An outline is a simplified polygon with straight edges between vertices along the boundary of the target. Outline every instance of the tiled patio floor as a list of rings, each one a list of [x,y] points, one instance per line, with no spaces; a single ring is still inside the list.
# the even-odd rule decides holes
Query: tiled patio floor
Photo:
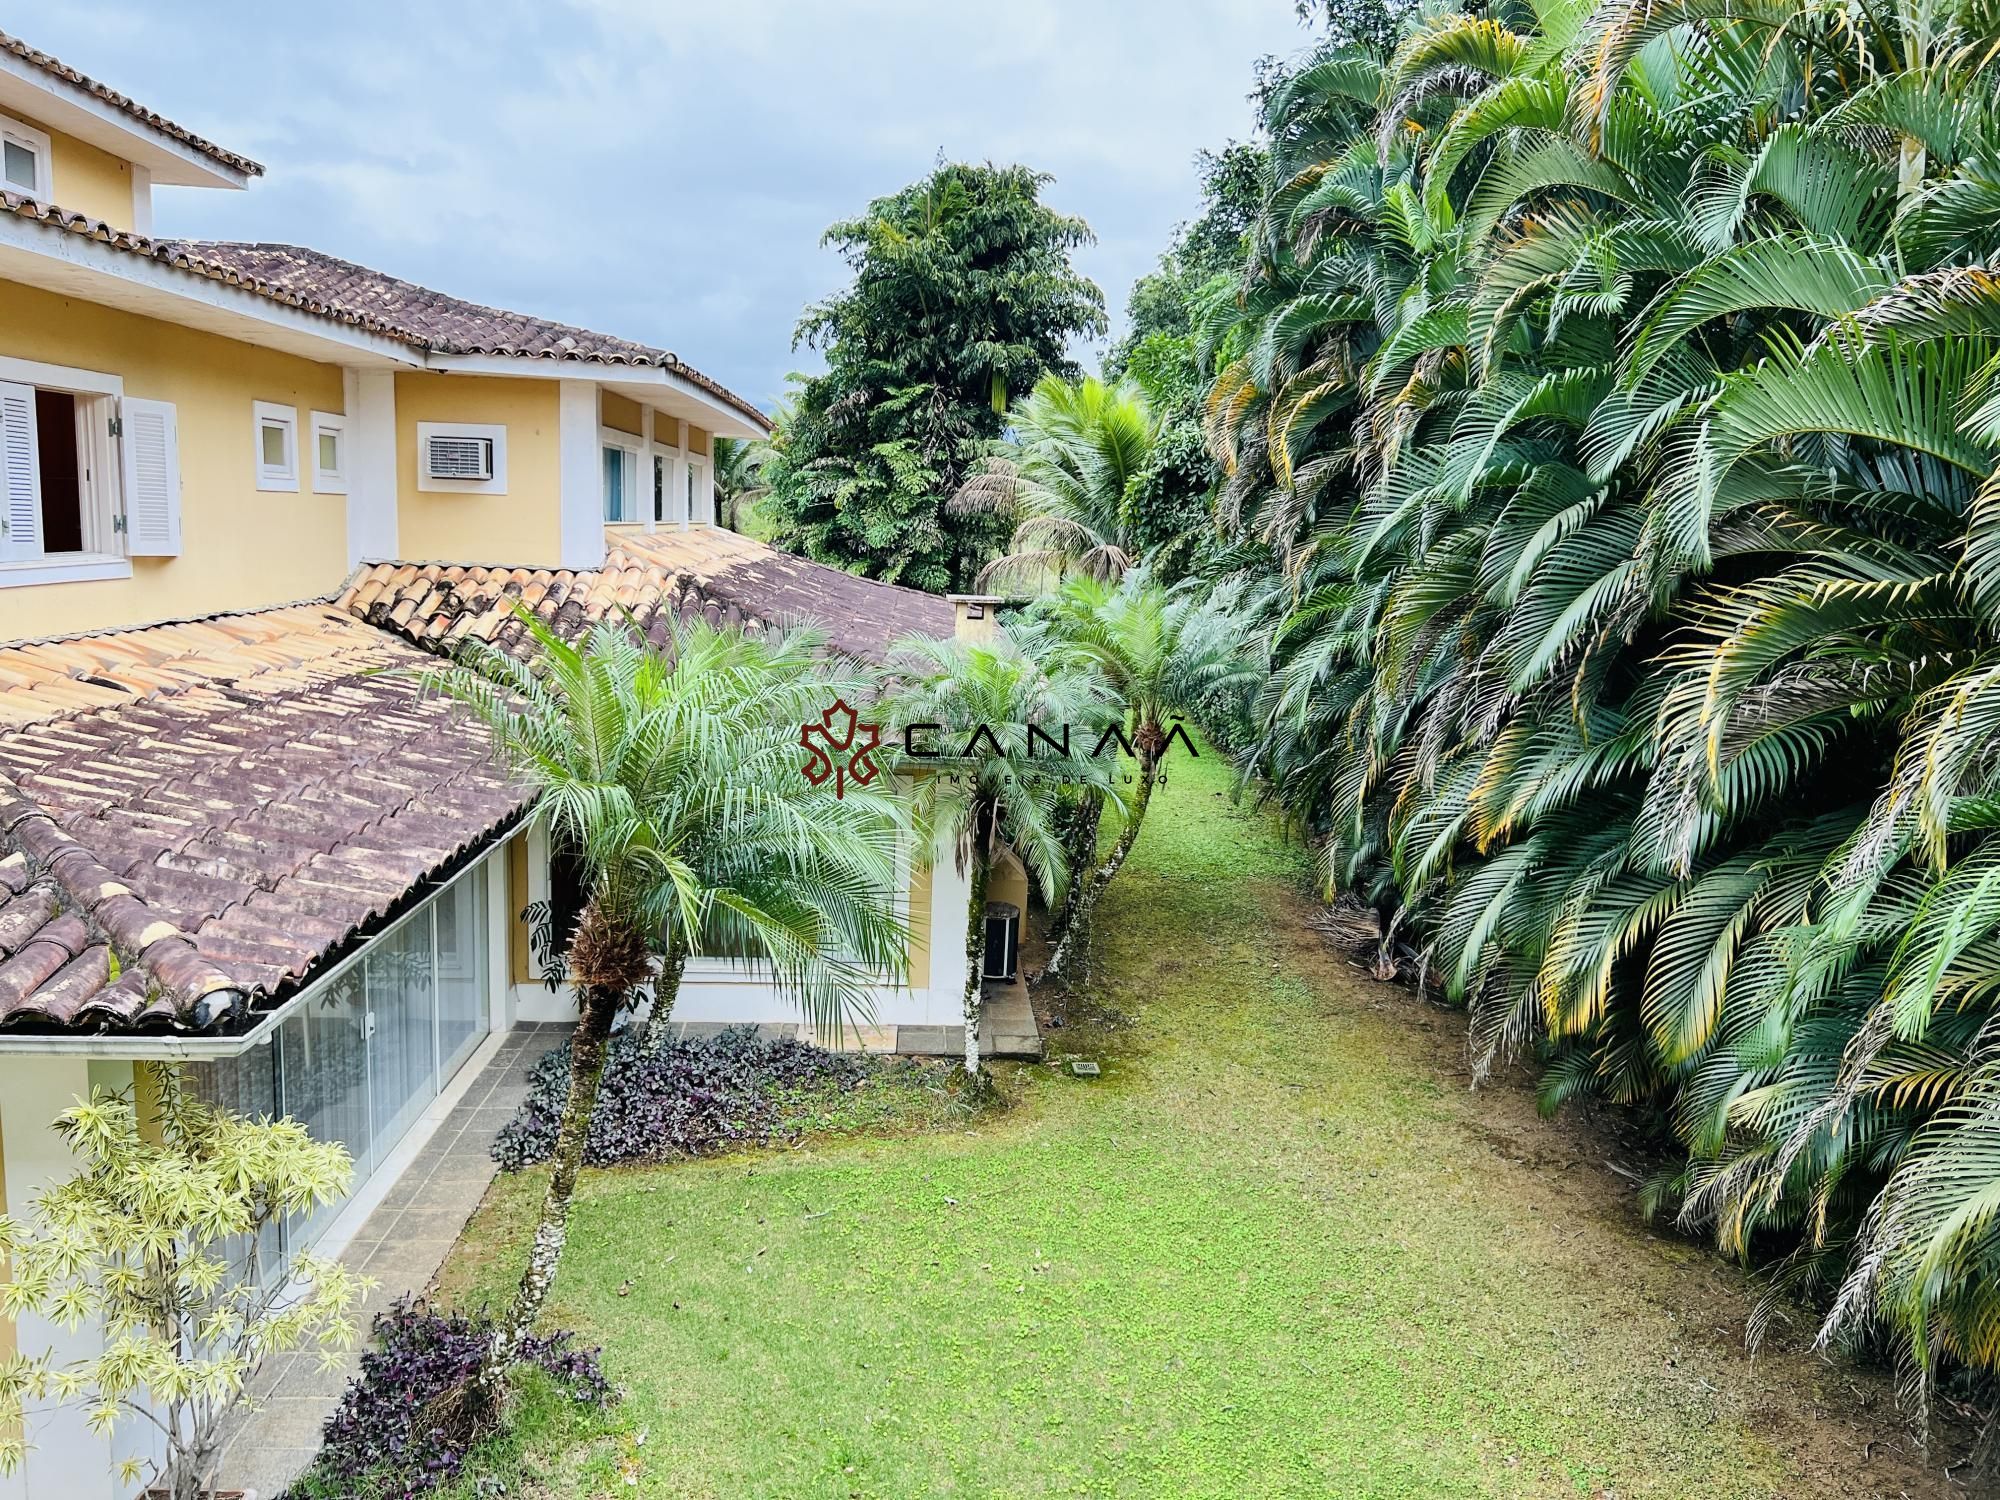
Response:
[[[507,1034],[461,1098],[343,1252],[340,1260],[380,1283],[364,1302],[358,1319],[364,1338],[373,1316],[397,1298],[427,1287],[496,1173],[488,1148],[525,1095],[527,1070],[567,1029],[559,1025],[524,1025]],[[265,1500],[274,1500],[315,1455],[323,1425],[359,1364],[358,1348],[335,1370],[322,1370],[314,1353],[296,1353],[271,1359],[252,1387],[259,1408],[246,1414],[224,1451],[220,1471],[224,1488],[253,1488]]]

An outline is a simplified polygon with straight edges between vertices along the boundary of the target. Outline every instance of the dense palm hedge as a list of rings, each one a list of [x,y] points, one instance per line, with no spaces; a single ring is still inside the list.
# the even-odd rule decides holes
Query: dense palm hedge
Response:
[[[1659,1205],[1828,1307],[1825,1338],[1886,1337],[1923,1396],[1940,1368],[2000,1365],[2000,346],[2000,137],[1994,12],[1765,0],[1547,1],[1423,19],[1389,57],[1329,50],[1271,95],[1269,187],[1244,280],[1209,306],[1207,440],[1226,470],[1223,521],[1275,547],[1285,576],[1255,760],[1300,822],[1327,836],[1329,882],[1371,898],[1428,953],[1433,976],[1470,1009],[1475,1056],[1540,1055],[1549,1103],[1586,1092],[1658,1107],[1684,1147],[1685,1166],[1652,1186]]]

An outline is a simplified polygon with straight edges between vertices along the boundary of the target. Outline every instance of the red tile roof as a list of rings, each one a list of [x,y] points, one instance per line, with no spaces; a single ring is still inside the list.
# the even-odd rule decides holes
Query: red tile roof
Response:
[[[282,998],[523,814],[533,799],[492,764],[485,733],[421,688],[422,651],[322,603],[3,649],[0,656],[0,781],[0,1026],[204,1028],[220,1015],[257,1011]]]
[[[13,36],[0,31],[0,48],[61,81],[85,92],[141,123],[224,166],[246,175],[262,175],[264,167],[252,159],[227,150],[143,106],[121,93]]]
[[[327,307],[358,316],[366,324],[434,353],[544,359],[554,361],[664,369],[683,377],[768,431],[769,421],[756,406],[662,349],[529,315],[470,302],[306,247],[285,244],[179,240],[170,247],[193,263],[232,270],[250,286],[272,288],[307,305]]]
[[[701,613],[714,622],[764,629],[810,623],[823,631],[834,649],[880,663],[896,640],[910,633],[949,637],[954,629],[954,609],[946,599],[809,562],[719,527],[652,532],[620,529],[609,534],[606,564],[597,570],[487,567],[446,564],[383,563],[364,568],[351,579],[336,602],[358,616],[432,649],[446,650],[468,635],[512,650],[525,633],[512,605],[518,597],[561,634],[573,637],[622,607],[657,642],[663,641],[669,616]]]

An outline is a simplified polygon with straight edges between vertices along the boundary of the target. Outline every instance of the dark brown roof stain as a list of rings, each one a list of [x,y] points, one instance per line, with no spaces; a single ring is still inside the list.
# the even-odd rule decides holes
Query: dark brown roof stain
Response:
[[[85,92],[154,130],[225,166],[247,175],[263,175],[264,167],[252,159],[227,150],[141,105],[134,100],[17,38],[0,31],[0,48],[67,84]]]

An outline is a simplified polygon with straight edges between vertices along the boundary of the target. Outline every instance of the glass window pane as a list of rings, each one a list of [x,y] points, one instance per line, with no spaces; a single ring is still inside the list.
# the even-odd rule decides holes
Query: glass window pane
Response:
[[[364,962],[368,1006],[372,1014],[371,1059],[372,1130],[379,1152],[387,1152],[406,1133],[438,1091],[435,1046],[435,997],[432,968],[432,912],[428,910],[373,943]]]
[[[616,522],[626,519],[626,495],[628,487],[625,449],[608,446],[603,449],[604,473],[604,511],[606,520]]]
[[[37,164],[36,153],[29,147],[8,139],[4,144],[4,177],[9,185],[31,193],[37,188]]]
[[[262,462],[266,468],[282,470],[287,467],[286,444],[286,430],[281,424],[265,423],[260,428],[261,438]]]
[[[653,459],[653,517],[656,522],[666,521],[667,517],[666,508],[667,486],[667,460],[662,456],[656,455]]]
[[[483,864],[440,896],[437,903],[437,958],[438,966],[440,1085],[448,1081],[475,1048],[488,1028],[489,1004],[488,945],[486,941],[487,866]]]
[[[318,466],[321,471],[327,473],[337,473],[339,469],[338,435],[330,431],[321,431],[318,436]]]
[[[344,1143],[354,1160],[354,1186],[358,1187],[374,1167],[370,1121],[366,1000],[360,967],[352,967],[301,1006],[282,1026],[278,1042],[282,1107],[287,1115],[305,1125],[315,1139]],[[294,1250],[303,1249],[338,1211],[337,1203],[293,1222],[291,1243]]]
[[[186,1062],[182,1068],[183,1083],[191,1092],[211,1105],[254,1120],[281,1117],[278,1095],[278,1042],[274,1039],[270,1044],[256,1046],[233,1058]],[[283,1223],[275,1219],[265,1225],[256,1242],[258,1281],[268,1286],[284,1275],[287,1261]],[[245,1277],[250,1267],[251,1240],[247,1236],[232,1236],[220,1244],[218,1253],[229,1262],[234,1277]]]

